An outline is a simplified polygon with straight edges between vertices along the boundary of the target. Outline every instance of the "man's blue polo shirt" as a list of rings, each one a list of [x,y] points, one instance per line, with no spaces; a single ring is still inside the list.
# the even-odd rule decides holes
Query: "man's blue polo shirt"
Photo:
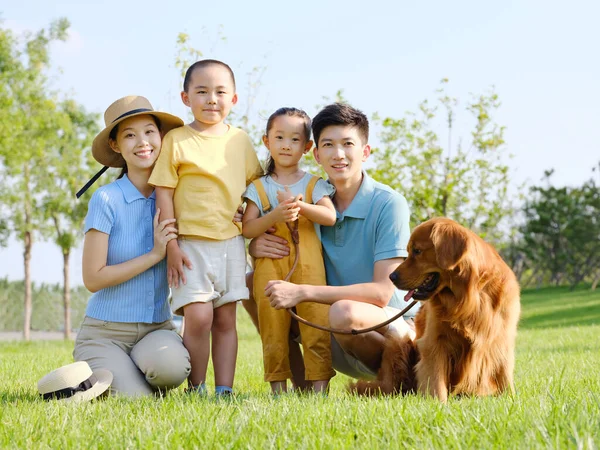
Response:
[[[108,235],[107,265],[115,265],[135,258],[151,251],[154,244],[153,218],[156,210],[154,191],[148,199],[143,196],[125,175],[121,178],[98,189],[93,195],[89,203],[85,224],[85,232],[95,229]],[[160,323],[172,317],[167,299],[169,294],[166,273],[166,258],[162,261],[131,279],[115,286],[104,288],[93,294],[88,302],[86,315],[100,320],[122,322]]]
[[[389,187],[374,180],[363,171],[363,179],[359,190],[349,206],[343,213],[337,212],[337,219],[334,226],[322,226],[321,231],[325,265],[328,285],[339,286],[372,282],[375,262],[381,260],[407,256],[407,244],[410,236],[408,203],[404,197]],[[388,305],[397,308],[404,308],[404,292],[396,290]]]

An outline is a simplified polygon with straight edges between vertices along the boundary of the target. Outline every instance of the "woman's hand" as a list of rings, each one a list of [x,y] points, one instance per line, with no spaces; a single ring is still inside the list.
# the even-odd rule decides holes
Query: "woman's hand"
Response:
[[[160,209],[158,208],[155,214],[153,223],[154,233],[154,245],[152,252],[161,260],[165,257],[166,253],[167,243],[173,239],[177,239],[177,230],[173,225],[176,221],[176,219],[166,219],[158,223],[160,213]]]

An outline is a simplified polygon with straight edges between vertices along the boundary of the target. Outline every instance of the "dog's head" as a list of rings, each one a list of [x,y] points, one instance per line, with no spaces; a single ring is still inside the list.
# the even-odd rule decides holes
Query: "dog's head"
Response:
[[[470,243],[472,238],[468,230],[452,220],[444,218],[434,218],[423,223],[416,227],[411,235],[408,245],[408,257],[389,277],[398,289],[409,291],[407,299],[411,296],[417,300],[427,300],[446,288],[452,289],[461,271],[461,267],[465,261]]]

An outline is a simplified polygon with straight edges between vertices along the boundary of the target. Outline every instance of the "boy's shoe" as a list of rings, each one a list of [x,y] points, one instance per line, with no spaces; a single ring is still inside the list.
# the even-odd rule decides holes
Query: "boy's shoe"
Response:
[[[186,388],[184,392],[187,394],[194,394],[198,395],[202,397],[207,397],[207,392],[206,388],[205,383],[201,383],[201,384],[194,386],[195,385],[190,385]]]
[[[215,396],[218,398],[232,398],[234,395],[233,389],[231,387],[225,386],[216,386],[215,391]]]

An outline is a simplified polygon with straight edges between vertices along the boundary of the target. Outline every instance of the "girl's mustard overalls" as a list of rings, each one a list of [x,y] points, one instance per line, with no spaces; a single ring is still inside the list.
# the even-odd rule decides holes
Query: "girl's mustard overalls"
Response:
[[[291,254],[281,259],[257,258],[255,262],[253,293],[257,303],[260,334],[262,340],[265,381],[281,381],[292,378],[289,360],[289,339],[291,320],[290,314],[285,310],[277,310],[272,307],[264,292],[267,282],[271,280],[283,280],[290,271],[296,255],[290,232],[285,223],[277,223],[275,234],[288,240]],[[312,222],[300,215],[298,221],[300,256],[297,266],[289,281],[298,284],[325,285],[326,281],[321,244]],[[329,333],[299,323],[301,339],[304,351],[305,377],[309,381],[327,380],[335,375],[332,365]],[[328,318],[329,306],[312,302],[302,302],[296,306],[297,314],[313,323],[328,326]],[[253,181],[263,207],[263,215],[272,209],[261,179]],[[319,178],[314,175],[307,186],[304,199],[311,203],[313,190]]]

